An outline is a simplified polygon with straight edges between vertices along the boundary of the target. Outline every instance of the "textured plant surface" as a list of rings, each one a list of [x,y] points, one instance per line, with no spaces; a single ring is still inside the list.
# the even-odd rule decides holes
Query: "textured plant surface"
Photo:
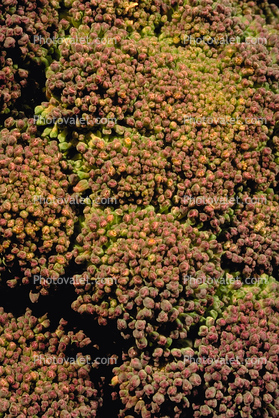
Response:
[[[203,325],[197,326],[197,333],[192,333],[190,338],[176,342],[176,348],[170,349],[157,348],[140,353],[137,347],[131,347],[127,353],[123,355],[124,364],[114,369],[115,375],[111,382],[114,386],[118,385],[124,408],[119,415],[124,417],[128,412],[132,414],[136,413],[143,417],[160,416],[164,417],[168,416],[183,417],[191,416],[198,417],[210,416],[219,417],[261,417],[278,417],[278,384],[279,380],[278,363],[278,298],[272,296],[278,292],[278,284],[274,279],[263,277],[266,283],[253,286],[243,286],[240,282],[230,288],[219,289],[219,296],[223,299],[223,303],[216,294],[213,310],[207,312],[202,321]],[[116,391],[113,395],[118,396]]]
[[[50,62],[47,58],[47,50],[42,48],[37,40],[38,38],[43,37],[47,38],[55,35],[59,20],[57,9],[58,5],[58,1],[54,0],[50,2],[43,0],[29,2],[25,0],[2,0],[0,7],[0,100],[1,113],[7,116],[10,112],[17,115],[19,111],[24,110],[32,114],[32,108],[31,103],[35,103],[33,95],[40,94],[40,83],[44,73],[43,69],[48,66]]]
[[[47,278],[57,278],[65,272],[65,266],[71,257],[69,250],[70,240],[74,230],[75,214],[73,208],[66,200],[70,201],[70,197],[67,192],[68,182],[66,175],[62,171],[62,167],[66,168],[66,162],[62,160],[62,155],[58,151],[57,145],[54,141],[50,141],[36,137],[36,126],[31,124],[27,129],[27,118],[16,122],[17,126],[13,129],[3,129],[1,133],[0,144],[1,159],[0,166],[1,184],[0,188],[1,236],[0,240],[1,250],[1,279],[7,282],[9,286],[14,287],[18,282],[36,284],[35,275]],[[36,281],[43,294],[47,294],[49,284]],[[6,120],[6,125],[14,125],[14,120],[10,118]]]
[[[278,283],[269,279],[266,283],[251,287],[244,287],[235,292],[231,292],[223,298],[223,307],[217,318],[206,317],[206,325],[202,325],[199,330],[199,338],[194,342],[200,357],[204,356],[213,359],[225,359],[223,363],[217,361],[204,365],[203,370],[204,387],[206,387],[204,403],[200,405],[194,405],[194,417],[205,416],[204,410],[209,415],[213,413],[220,417],[226,416],[259,417],[277,417],[279,408],[278,401],[279,397],[278,386],[279,381],[278,358],[279,349],[278,340]]]
[[[0,372],[1,376],[0,383],[1,398],[0,403],[0,412],[2,417],[18,417],[22,418],[27,416],[54,417],[95,417],[98,406],[102,404],[102,400],[99,396],[90,379],[90,368],[89,364],[80,363],[81,355],[67,359],[64,352],[73,344],[79,348],[85,347],[91,342],[82,331],[65,333],[64,326],[68,323],[61,318],[59,327],[53,332],[48,331],[50,323],[46,315],[40,318],[33,316],[29,308],[23,316],[16,318],[10,313],[6,313],[1,307],[0,316],[0,351],[1,361]]]
[[[117,327],[128,338],[131,331],[139,348],[144,348],[148,345],[147,334],[151,337],[150,343],[170,346],[173,339],[186,337],[189,326],[198,321],[208,305],[212,304],[212,296],[215,290],[213,285],[189,283],[180,277],[190,274],[205,278],[209,274],[219,277],[221,271],[219,266],[221,246],[206,232],[201,232],[196,228],[186,224],[180,225],[171,214],[156,214],[151,206],[139,211],[136,206],[126,206],[116,211],[87,208],[83,231],[77,238],[77,242],[83,244],[81,248],[82,252],[76,257],[76,262],[81,263],[86,260],[88,264],[86,275],[91,277],[92,284],[76,285],[77,291],[80,295],[72,306],[80,312],[96,313],[100,324],[106,324],[109,319],[118,318]]]
[[[191,417],[228,418],[279,418],[278,365],[279,342],[278,338],[279,160],[279,9],[266,1],[202,0],[103,1],[95,0],[34,1],[4,0],[0,7],[0,286],[4,296],[0,313],[0,416],[118,417],[135,418]],[[33,354],[63,358],[76,350],[80,359],[85,351],[114,359],[98,366],[79,364],[43,365],[30,360]],[[51,329],[47,318],[30,312],[32,301],[38,312],[46,312],[61,320],[57,330]],[[5,295],[22,294],[15,314],[5,300]]]

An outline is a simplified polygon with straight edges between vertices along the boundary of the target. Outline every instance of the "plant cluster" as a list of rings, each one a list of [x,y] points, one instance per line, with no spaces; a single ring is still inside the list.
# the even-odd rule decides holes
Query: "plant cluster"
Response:
[[[137,414],[143,418],[155,416],[166,417],[171,415],[177,417],[239,417],[243,418],[254,417],[278,417],[278,385],[279,381],[278,360],[279,347],[278,342],[278,297],[273,298],[274,294],[278,295],[278,283],[270,277],[267,284],[259,284],[253,287],[243,286],[239,282],[237,287],[219,289],[219,295],[215,296],[214,309],[207,312],[197,329],[194,341],[190,338],[176,342],[176,348],[169,349],[163,348],[150,349],[140,352],[137,347],[131,347],[127,353],[123,354],[123,364],[113,370],[115,375],[111,381],[114,388],[117,384],[120,389],[119,393],[124,407],[119,416],[133,416]],[[116,392],[112,395],[117,396]]]
[[[203,418],[275,418],[279,416],[278,330],[279,200],[279,65],[278,8],[266,1],[160,0],[133,2],[122,0],[81,0],[49,1],[3,0],[0,9],[0,285],[4,295],[0,316],[0,417],[107,417],[106,404],[121,418]],[[104,355],[111,353],[119,360],[115,368],[81,362],[84,351],[89,361],[96,347]],[[35,316],[27,306],[39,301],[35,306],[41,313],[44,302],[61,319],[57,329],[52,328],[47,316]],[[22,298],[16,314],[5,306],[5,296],[22,290]],[[108,346],[93,344],[94,331]],[[70,363],[66,356],[77,354],[77,362]],[[61,294],[61,307],[51,303]],[[58,286],[61,275],[70,280]],[[53,364],[45,364],[52,354]],[[60,313],[64,311],[70,326]],[[114,362],[105,358],[108,366]]]
[[[11,113],[17,115],[22,110],[31,111],[30,101],[36,103],[31,95],[40,94],[40,85],[41,81],[38,76],[44,77],[44,69],[49,66],[48,51],[42,48],[39,43],[34,41],[40,37],[47,38],[50,36],[54,36],[58,27],[59,18],[57,9],[59,1],[55,0],[49,2],[45,0],[34,1],[30,2],[26,0],[3,0],[0,5],[0,114],[8,115]]]
[[[2,129],[0,141],[0,174],[1,178],[0,193],[0,211],[1,215],[0,226],[1,266],[0,264],[1,280],[6,282],[12,288],[18,283],[29,284],[35,284],[34,275],[56,278],[65,273],[65,267],[71,258],[70,246],[75,224],[76,216],[73,205],[69,205],[70,196],[67,191],[69,183],[63,169],[67,167],[66,162],[62,160],[62,155],[59,151],[56,142],[38,137],[36,126],[26,119],[15,120],[11,117],[5,120],[6,128]],[[48,294],[49,283],[42,283],[38,288],[42,294]]]
[[[92,341],[81,331],[75,333],[71,331],[67,333],[63,330],[67,322],[61,319],[58,328],[53,332],[49,331],[50,323],[46,315],[40,318],[35,317],[30,309],[27,309],[24,315],[16,318],[10,313],[6,313],[1,307],[0,312],[0,356],[1,360],[0,373],[0,415],[9,418],[15,417],[22,418],[29,416],[39,416],[43,418],[52,417],[95,417],[97,409],[103,402],[97,389],[93,385],[90,375],[90,366],[82,361],[81,352],[73,361],[65,356],[65,352],[72,345],[79,349],[87,346]]]
[[[191,324],[199,320],[207,307],[212,304],[212,296],[215,290],[213,284],[202,284],[187,282],[185,276],[190,275],[205,279],[209,275],[220,277],[220,255],[222,248],[207,232],[203,232],[186,224],[181,225],[172,214],[156,214],[154,208],[150,206],[142,210],[138,210],[137,206],[126,205],[114,211],[109,208],[104,210],[86,207],[85,212],[85,219],[81,226],[81,233],[77,238],[77,246],[74,251],[76,264],[87,264],[87,269],[78,279],[88,275],[92,283],[76,284],[76,290],[79,295],[72,307],[80,312],[94,313],[98,318],[99,324],[106,325],[109,319],[117,319],[117,328],[126,339],[132,334],[138,347],[143,349],[148,345],[170,346],[173,339],[186,338]],[[115,281],[99,282],[98,278],[104,279],[114,277]]]

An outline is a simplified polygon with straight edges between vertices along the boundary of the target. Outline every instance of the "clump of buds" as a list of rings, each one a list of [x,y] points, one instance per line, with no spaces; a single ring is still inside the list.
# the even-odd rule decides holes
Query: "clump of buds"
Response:
[[[74,225],[77,218],[68,191],[69,181],[61,169],[66,167],[58,150],[56,142],[41,138],[36,136],[36,127],[31,123],[26,129],[26,120],[21,120],[25,128],[3,129],[1,133],[0,146],[0,174],[1,178],[0,193],[0,232],[2,236],[0,244],[1,257],[0,266],[1,281],[6,280],[9,287],[14,287],[20,283],[33,285],[32,289],[36,293],[47,294],[51,283],[42,279],[38,282],[36,278],[49,278],[53,281],[65,273],[65,269],[71,257],[69,249],[71,237],[74,231]]]
[[[50,322],[45,314],[42,318],[36,318],[28,308],[24,315],[17,318],[0,308],[0,344],[1,374],[0,385],[1,397],[0,410],[7,418],[37,415],[44,417],[57,416],[65,417],[76,416],[97,416],[98,409],[102,404],[102,399],[90,379],[91,361],[90,356],[83,356],[80,352],[74,357],[66,357],[65,352],[72,347],[80,348],[86,346],[91,342],[82,331],[75,333],[71,331],[66,333],[63,327],[68,323],[61,318],[58,328],[53,332],[49,332]]]
[[[194,417],[203,416],[202,411],[207,410],[209,415],[215,411],[226,412],[231,416],[235,416],[240,413],[244,417],[277,416],[278,406],[278,390],[279,378],[278,359],[279,351],[278,338],[279,300],[278,295],[279,285],[273,278],[265,276],[261,282],[252,286],[244,285],[236,291],[233,286],[228,287],[222,297],[225,304],[215,304],[216,309],[213,317],[207,316],[204,320],[205,325],[201,326],[199,332],[200,338],[197,338],[194,345],[202,364],[205,393],[204,401],[193,405]]]
[[[84,219],[81,224],[81,232],[77,238],[77,244],[74,250],[75,262],[84,273],[76,276],[78,282],[75,286],[78,296],[71,308],[81,313],[93,314],[101,325],[106,325],[109,321],[117,319],[117,327],[124,339],[133,338],[140,350],[152,345],[160,347],[170,347],[173,340],[186,338],[189,330],[203,315],[213,302],[213,297],[218,287],[218,281],[208,280],[209,275],[217,278],[221,276],[220,259],[222,248],[207,232],[203,232],[186,224],[180,224],[172,214],[158,214],[153,206],[142,209],[134,205],[125,205],[117,209],[107,207],[103,209],[88,205],[84,210]],[[84,280],[87,275],[88,280]]]
[[[10,0],[1,2],[0,7],[0,64],[0,115],[6,117],[12,114],[17,114],[19,110],[25,110],[30,113],[30,100],[33,100],[33,96],[41,94],[40,89],[44,86],[40,86],[37,82],[39,73],[42,78],[45,67],[49,66],[48,54],[47,49],[42,47],[50,37],[54,37],[57,29],[59,20],[58,11],[59,4],[57,0],[36,2],[29,3],[25,1]]]

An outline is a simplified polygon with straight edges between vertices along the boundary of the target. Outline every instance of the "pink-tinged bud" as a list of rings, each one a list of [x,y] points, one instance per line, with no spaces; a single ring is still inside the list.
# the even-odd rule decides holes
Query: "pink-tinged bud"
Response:
[[[269,350],[269,354],[270,356],[274,355],[279,354],[279,345],[277,344],[273,345],[272,345]]]
[[[252,394],[250,392],[246,392],[243,396],[243,401],[245,405],[249,405],[253,402],[253,398],[254,399]]]
[[[48,370],[46,374],[47,377],[52,380],[55,378],[56,374],[54,371],[50,370]]]
[[[183,357],[182,356],[182,351],[179,349],[175,348],[171,350],[172,357],[173,356],[179,358]]]
[[[21,388],[23,392],[27,392],[28,393],[30,388],[30,384],[27,382],[22,382],[21,384]]]
[[[208,327],[203,325],[202,325],[199,330],[198,335],[201,336],[206,336],[208,333]]]
[[[254,398],[253,408],[258,409],[260,409],[262,407],[262,403],[260,398],[256,397],[257,398]],[[278,411],[278,406],[277,409]],[[275,406],[276,408],[276,405]]]
[[[233,285],[233,289],[238,290],[236,289],[240,289],[243,285],[243,283],[239,280],[235,280],[237,281],[234,281]]]
[[[166,337],[162,335],[160,335],[158,343],[160,346],[165,346],[167,343],[167,337]]]
[[[3,413],[9,409],[10,405],[9,401],[6,399],[0,398],[0,412]]]
[[[263,401],[267,404],[272,404],[273,400],[273,397],[269,394],[264,394],[263,397]]]
[[[209,399],[215,398],[216,393],[216,389],[215,387],[211,387],[207,389],[206,388],[205,396],[208,400]]]
[[[212,414],[212,409],[207,405],[202,405],[200,409],[201,416],[208,416]]]
[[[141,361],[137,358],[133,358],[131,361],[131,367],[135,369],[136,370],[140,370],[142,369],[142,365]]]
[[[87,368],[81,367],[78,371],[78,377],[81,378],[85,379],[88,378],[88,373],[86,369]]]
[[[273,381],[266,383],[265,386],[267,391],[273,393],[271,392],[275,392],[277,388],[277,383]]]
[[[142,287],[139,292],[139,295],[143,298],[147,297],[148,295],[149,297],[149,289],[146,285],[145,287]]]
[[[138,387],[139,386],[141,382],[139,377],[136,375],[132,376],[132,377],[129,382],[129,384],[133,389]]]
[[[170,396],[175,396],[177,393],[177,387],[173,386],[170,386],[167,391],[167,394]]]
[[[5,40],[4,44],[4,48],[14,48],[16,43],[15,39],[11,37],[7,37]]]
[[[218,325],[221,327],[224,327],[226,324],[226,320],[223,318],[219,318],[219,320],[218,318],[216,322],[217,324]]]
[[[172,308],[172,307],[171,303],[167,300],[163,300],[161,303],[161,309],[166,312],[169,312]]]
[[[28,405],[31,401],[30,396],[27,394],[25,394],[21,397],[20,402],[21,404],[25,406],[26,405]]]
[[[243,401],[243,397],[241,393],[238,393],[236,396],[235,401],[236,405],[240,405]]]
[[[13,335],[11,333],[7,332],[5,332],[4,336],[7,341],[13,341]]]
[[[147,377],[147,373],[143,370],[140,370],[139,373],[139,378],[142,380],[140,381],[145,381]]]
[[[168,316],[166,312],[160,312],[157,318],[157,321],[160,322],[165,322],[165,323],[169,321],[169,320]]]
[[[10,376],[7,376],[7,382],[11,385],[13,385],[15,382],[14,378],[11,374]]]
[[[162,348],[157,347],[154,351],[152,355],[152,356],[156,358],[161,357],[162,357],[162,356],[164,352]]]
[[[200,386],[202,381],[200,376],[195,373],[193,373],[189,378],[190,383],[194,386]]]
[[[20,415],[20,406],[16,403],[12,403],[10,404],[9,413],[13,415],[11,416],[15,416],[19,417]]]
[[[152,385],[150,384],[144,386],[144,391],[147,396],[149,396],[153,394],[154,394],[154,389]]]
[[[136,329],[140,330],[144,330],[146,326],[146,321],[144,320],[137,320],[135,324]]]
[[[154,307],[154,300],[148,297],[146,297],[145,299],[144,297],[143,304],[147,309],[153,309]]]
[[[165,400],[165,398],[163,394],[157,393],[153,396],[152,400],[153,398],[153,401],[159,405],[163,404]]]
[[[0,337],[0,346],[3,347],[7,345],[5,339],[2,337]]]

